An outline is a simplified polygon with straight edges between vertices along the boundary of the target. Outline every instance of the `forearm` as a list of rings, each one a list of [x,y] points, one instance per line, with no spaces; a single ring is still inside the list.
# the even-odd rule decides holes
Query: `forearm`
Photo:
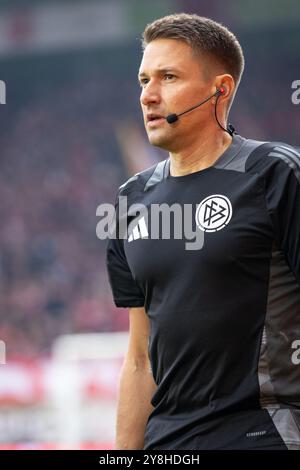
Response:
[[[151,404],[151,399],[157,387],[154,381],[152,373],[149,364],[143,363],[139,364],[126,358],[121,373],[117,410],[116,443],[116,449],[121,450],[126,450],[143,449],[144,443],[144,436],[146,424],[149,416],[154,407]]]

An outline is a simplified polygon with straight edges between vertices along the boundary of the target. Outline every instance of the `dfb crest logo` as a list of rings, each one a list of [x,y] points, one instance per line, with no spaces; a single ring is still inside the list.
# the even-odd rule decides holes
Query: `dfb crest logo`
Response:
[[[197,208],[195,216],[197,226],[204,232],[215,232],[220,230],[224,228],[228,224],[231,219],[232,215],[232,206],[230,200],[226,196],[217,194],[218,195],[212,195],[207,197],[201,202]]]

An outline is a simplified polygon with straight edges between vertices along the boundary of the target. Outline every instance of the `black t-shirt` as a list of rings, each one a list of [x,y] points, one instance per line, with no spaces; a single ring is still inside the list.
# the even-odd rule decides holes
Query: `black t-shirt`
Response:
[[[175,177],[170,176],[168,159],[133,177],[121,186],[118,196],[127,196],[127,205],[142,204],[149,210],[153,204],[182,207],[182,217],[189,212],[192,229],[203,236],[198,249],[187,249],[188,238],[176,236],[178,227],[171,226],[170,237],[163,239],[161,227],[153,239],[151,228],[152,215],[142,212],[136,216],[129,211],[117,218],[117,228],[122,218],[128,228],[127,238],[110,239],[107,250],[107,268],[116,305],[122,307],[144,307],[150,320],[149,356],[157,389],[152,399],[154,409],[147,421],[144,449],[275,449],[300,448],[300,166],[300,156],[296,149],[286,144],[257,142],[234,134],[232,143],[213,166],[185,176]]]

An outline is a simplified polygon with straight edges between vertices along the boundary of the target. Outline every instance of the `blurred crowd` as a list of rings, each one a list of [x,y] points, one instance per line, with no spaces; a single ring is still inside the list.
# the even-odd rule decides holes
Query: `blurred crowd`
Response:
[[[113,307],[105,269],[105,242],[96,238],[96,207],[103,202],[113,202],[116,190],[125,177],[118,149],[114,137],[114,114],[108,103],[111,93],[111,83],[97,76],[35,97],[30,103],[16,112],[10,128],[1,138],[0,205],[1,222],[0,239],[0,338],[6,342],[8,356],[30,357],[50,354],[52,342],[57,336],[67,333],[124,330],[127,326],[127,315]]]

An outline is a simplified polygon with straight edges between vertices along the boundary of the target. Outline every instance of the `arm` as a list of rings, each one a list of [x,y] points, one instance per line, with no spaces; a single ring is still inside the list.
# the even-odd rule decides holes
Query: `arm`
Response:
[[[157,387],[154,381],[148,355],[149,320],[143,307],[129,309],[130,321],[130,333],[128,350],[122,368],[120,380],[117,410],[116,443],[115,448],[119,450],[128,450],[143,449],[144,443],[144,434],[147,421],[152,410],[151,399]]]

